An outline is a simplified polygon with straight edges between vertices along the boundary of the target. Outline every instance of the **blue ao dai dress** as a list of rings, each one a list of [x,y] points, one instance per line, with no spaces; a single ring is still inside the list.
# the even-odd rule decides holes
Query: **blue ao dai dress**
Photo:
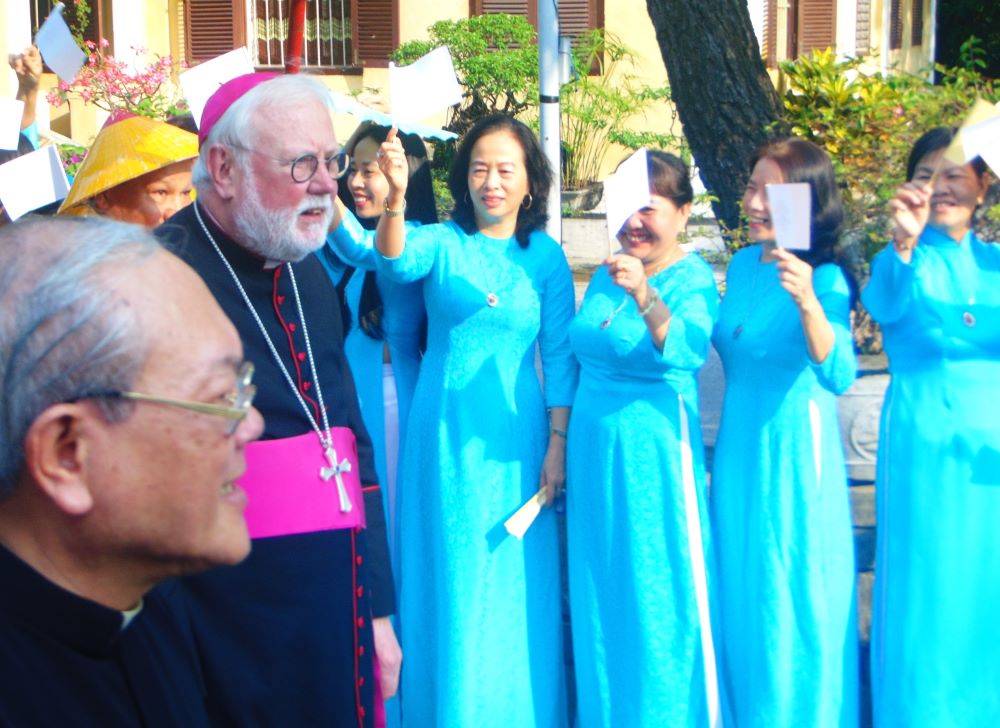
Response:
[[[560,246],[543,232],[534,232],[526,250],[514,240],[465,233],[453,221],[409,230],[401,257],[380,260],[380,269],[400,281],[422,280],[429,325],[427,346],[414,395],[402,463],[403,488],[398,502],[402,586],[399,599],[404,657],[402,683],[403,725],[424,728],[447,726],[557,728],[567,723],[557,535],[554,513],[545,508],[521,542],[508,535],[502,523],[538,489],[543,458],[549,438],[546,407],[571,406],[577,375],[567,336],[574,311],[573,279]],[[544,395],[535,367],[536,345],[540,352],[545,384]],[[495,308],[486,303],[490,291],[499,298]]]
[[[874,712],[878,727],[951,728],[1000,725],[1000,471],[1000,246],[981,242],[970,232],[959,243],[928,227],[921,236],[909,264],[902,263],[891,245],[877,255],[862,300],[874,319],[880,323],[892,379],[883,405],[876,482],[878,526],[871,657]]]
[[[710,710],[719,713],[708,594],[712,582],[703,449],[699,425],[696,374],[706,358],[719,300],[712,270],[699,256],[691,253],[649,280],[672,314],[662,352],[656,348],[634,300],[610,279],[606,266],[596,270],[569,334],[582,371],[569,425],[567,515],[571,616],[580,728],[708,726]]]
[[[855,378],[856,361],[849,329],[849,289],[840,267],[828,263],[813,271],[813,289],[835,333],[834,347],[820,365],[810,360],[797,306],[780,284],[776,263],[761,263],[761,246],[755,244],[739,251],[732,259],[713,341],[722,359],[727,387],[713,464],[711,507],[718,564],[724,694],[730,700],[730,724],[748,728],[851,727],[858,723],[858,667],[853,536],[843,453],[837,418],[836,395],[846,390]]]

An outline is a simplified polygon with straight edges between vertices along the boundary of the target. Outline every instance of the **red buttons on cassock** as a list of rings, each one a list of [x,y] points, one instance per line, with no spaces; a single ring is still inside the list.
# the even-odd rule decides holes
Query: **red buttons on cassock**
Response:
[[[362,556],[358,555],[356,558],[356,563],[357,565],[361,565],[363,563],[363,559]]]
[[[294,332],[296,329],[296,324],[294,323],[288,323],[287,327],[290,331]]]
[[[306,352],[298,352],[297,357],[300,362],[305,360],[306,356]]]
[[[365,710],[363,706],[359,707],[359,713],[360,717],[364,718],[365,716]]]
[[[358,680],[358,686],[360,687],[364,685],[365,680],[363,676],[360,676]]]
[[[357,624],[358,628],[363,628],[364,626],[364,619],[360,616],[357,620]]]
[[[282,295],[278,295],[276,298],[278,305],[283,305],[285,298],[286,297]]]
[[[363,645],[358,648],[358,654],[359,656],[363,656],[365,651],[365,649]]]
[[[356,592],[357,597],[359,598],[363,596],[363,594],[364,590],[362,586],[358,586]]]
[[[312,384],[308,381],[303,381],[302,386],[303,391],[308,391],[311,385]]]

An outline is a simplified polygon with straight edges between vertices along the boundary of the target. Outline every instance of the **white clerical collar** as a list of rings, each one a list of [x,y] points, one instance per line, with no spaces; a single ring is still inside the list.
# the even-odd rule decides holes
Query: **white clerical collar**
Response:
[[[136,607],[132,609],[122,611],[123,621],[120,629],[123,631],[127,628],[133,619],[140,613],[143,608],[143,601],[141,598]]]

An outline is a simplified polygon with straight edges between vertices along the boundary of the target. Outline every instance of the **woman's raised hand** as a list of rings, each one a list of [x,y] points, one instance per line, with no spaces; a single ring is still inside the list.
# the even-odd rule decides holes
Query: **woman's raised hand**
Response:
[[[914,182],[908,182],[897,189],[895,197],[888,203],[893,226],[892,233],[893,243],[897,251],[908,260],[910,253],[917,243],[919,236],[928,222],[930,214],[930,202],[933,191],[930,185],[923,186]]]
[[[790,251],[780,248],[775,248],[772,253],[777,260],[777,268],[781,285],[789,294],[800,309],[818,303],[812,285],[813,268],[807,263]]]
[[[397,137],[397,130],[394,126],[387,136],[386,141],[381,144],[377,156],[377,161],[379,168],[389,183],[392,192],[402,193],[406,191],[409,176],[408,171],[408,164],[402,144]]]
[[[647,283],[647,279],[642,261],[634,256],[623,254],[617,254],[606,259],[603,264],[607,266],[609,275],[613,283],[619,286],[639,301],[640,297],[645,300],[645,290]]]

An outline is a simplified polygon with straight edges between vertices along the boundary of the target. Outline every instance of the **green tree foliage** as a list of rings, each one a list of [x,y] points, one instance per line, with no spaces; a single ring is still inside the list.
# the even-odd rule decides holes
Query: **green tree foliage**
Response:
[[[578,37],[574,46],[574,63],[583,73],[562,87],[560,97],[562,118],[563,164],[563,187],[570,189],[581,188],[599,179],[605,159],[615,143],[631,151],[643,146],[659,148],[683,149],[683,137],[672,132],[634,131],[627,125],[638,116],[644,116],[657,101],[670,100],[669,87],[653,88],[640,82],[623,68],[634,67],[635,55],[618,37],[605,31],[593,30]],[[596,69],[599,73],[587,74],[586,69]]]
[[[458,79],[464,88],[463,102],[449,112],[446,128],[462,136],[480,117],[495,113],[505,113],[516,117],[536,108],[538,91],[538,58],[535,29],[523,17],[500,14],[492,14],[437,22],[429,27],[429,39],[405,42],[391,56],[392,60],[403,66],[411,63],[437,47],[446,46],[450,49]]]

